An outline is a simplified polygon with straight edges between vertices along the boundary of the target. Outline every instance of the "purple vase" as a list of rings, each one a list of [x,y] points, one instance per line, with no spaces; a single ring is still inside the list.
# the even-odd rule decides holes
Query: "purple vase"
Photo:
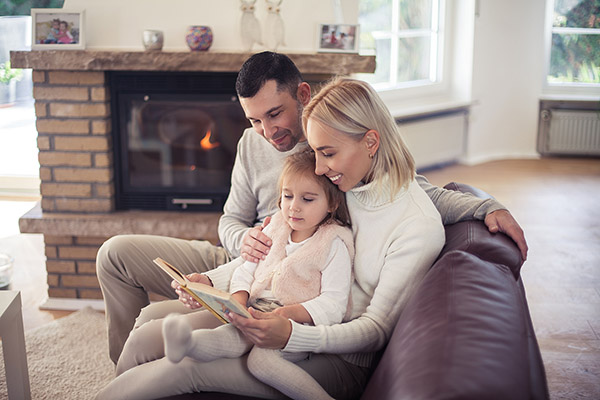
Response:
[[[209,49],[212,43],[213,38],[213,34],[211,28],[207,26],[190,26],[187,31],[186,40],[189,47],[192,51],[205,51]]]

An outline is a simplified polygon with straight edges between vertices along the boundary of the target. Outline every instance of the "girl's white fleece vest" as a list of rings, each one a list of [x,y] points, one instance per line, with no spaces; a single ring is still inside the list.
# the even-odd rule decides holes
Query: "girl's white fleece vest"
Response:
[[[256,300],[256,296],[260,294],[271,282],[271,293],[284,305],[289,305],[301,303],[317,297],[321,290],[321,272],[325,267],[333,240],[338,237],[343,241],[348,250],[351,260],[353,260],[354,254],[353,234],[350,228],[341,226],[336,223],[328,223],[321,225],[313,235],[299,248],[290,255],[286,256],[285,248],[292,230],[285,221],[281,211],[272,216],[270,223],[272,246],[266,258],[258,264],[254,274],[255,278],[250,290],[250,303]]]

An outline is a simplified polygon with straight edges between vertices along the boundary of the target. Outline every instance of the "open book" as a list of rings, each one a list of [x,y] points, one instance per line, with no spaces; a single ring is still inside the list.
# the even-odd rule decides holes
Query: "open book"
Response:
[[[213,313],[218,319],[224,323],[229,323],[225,315],[226,311],[234,312],[247,318],[253,318],[247,309],[234,299],[229,293],[198,282],[189,281],[187,277],[183,274],[175,267],[159,257],[152,261],[156,264],[172,278],[179,283],[182,288],[204,307]]]

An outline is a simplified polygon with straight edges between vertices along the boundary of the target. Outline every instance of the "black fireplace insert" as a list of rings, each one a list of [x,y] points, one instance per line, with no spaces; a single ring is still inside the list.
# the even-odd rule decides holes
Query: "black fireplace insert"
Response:
[[[121,72],[108,72],[111,91],[115,177],[115,199],[116,209],[221,211],[229,192],[231,172],[235,157],[237,143],[243,131],[249,124],[238,101],[235,91],[236,73],[138,72]]]

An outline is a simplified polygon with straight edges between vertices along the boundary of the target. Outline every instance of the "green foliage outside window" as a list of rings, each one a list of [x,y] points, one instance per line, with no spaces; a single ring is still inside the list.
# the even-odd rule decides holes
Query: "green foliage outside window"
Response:
[[[62,8],[65,0],[0,0],[0,16],[16,16],[31,15],[31,8]]]
[[[10,65],[10,61],[5,62],[7,63],[0,64],[0,84],[8,84],[13,80],[17,81],[21,79],[22,75],[22,69],[13,69]]]
[[[552,83],[600,83],[600,0],[555,0],[551,55],[548,81]]]

